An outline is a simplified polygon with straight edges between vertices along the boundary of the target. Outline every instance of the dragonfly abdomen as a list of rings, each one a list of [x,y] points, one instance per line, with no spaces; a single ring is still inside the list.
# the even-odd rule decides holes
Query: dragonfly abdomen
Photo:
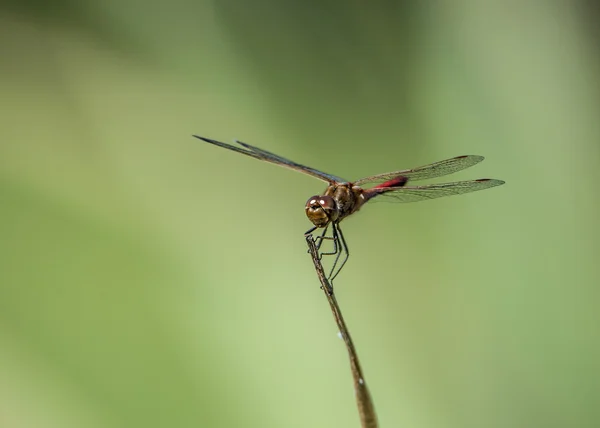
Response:
[[[382,188],[397,187],[401,187],[405,186],[408,182],[409,181],[408,177],[403,176],[399,176],[373,187],[376,188]]]

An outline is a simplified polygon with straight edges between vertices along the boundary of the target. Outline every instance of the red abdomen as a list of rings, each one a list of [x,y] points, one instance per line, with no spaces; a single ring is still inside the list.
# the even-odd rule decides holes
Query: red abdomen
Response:
[[[394,178],[378,185],[373,188],[382,188],[399,187],[403,187],[408,182],[408,178],[403,176],[399,176],[399,177]]]

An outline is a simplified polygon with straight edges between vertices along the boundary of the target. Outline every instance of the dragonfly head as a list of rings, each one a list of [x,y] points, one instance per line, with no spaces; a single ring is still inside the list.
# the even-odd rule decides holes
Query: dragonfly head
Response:
[[[337,208],[335,200],[330,196],[322,196],[316,195],[310,198],[309,198],[305,206],[306,215],[313,224],[318,227],[324,227],[328,225],[330,221],[336,220],[337,216]]]

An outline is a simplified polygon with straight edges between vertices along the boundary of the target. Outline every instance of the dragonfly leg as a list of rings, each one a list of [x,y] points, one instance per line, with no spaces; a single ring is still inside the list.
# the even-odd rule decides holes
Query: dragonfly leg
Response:
[[[334,264],[334,268],[342,252],[345,256],[342,262],[335,273],[334,275],[332,269],[329,280],[332,283],[335,278],[340,272],[347,261],[349,257],[349,252],[348,247],[340,227],[335,225],[333,226],[337,229],[337,233],[335,235],[336,239],[339,235],[339,240],[341,244],[341,248]]]
[[[332,252],[325,251],[319,252],[319,256],[319,260],[322,260],[322,256],[327,255],[333,255],[337,254],[338,250],[337,245],[337,238],[333,236],[326,236],[329,226],[328,224],[324,229],[322,233],[318,237],[314,238],[316,244],[317,250],[321,251],[320,250],[324,240],[330,240],[334,242],[334,248]],[[308,235],[311,232],[317,228],[314,228],[310,230],[304,235]]]
[[[307,236],[312,234],[317,228],[316,226],[314,227],[313,227],[307,231],[306,231],[304,235]]]
[[[336,273],[336,267],[341,255],[343,248],[340,244],[339,231],[339,227],[333,222],[332,230],[333,232],[334,250],[331,254],[331,255],[335,254],[335,259],[328,277],[330,283],[334,277],[339,273],[339,268]],[[334,274],[335,271],[335,276]]]
[[[327,225],[324,229],[321,235],[316,238],[315,241],[317,249],[320,250],[320,248],[322,244],[324,239],[333,239],[326,236],[326,235],[329,225]]]
[[[323,240],[326,239],[334,241],[333,240],[335,239],[331,236],[326,236],[327,234],[327,229],[329,229],[329,225],[327,225],[323,231],[323,233],[315,239],[315,241],[317,245],[317,250],[321,250],[321,245],[323,245]],[[322,253],[321,256],[324,254],[330,254],[328,253]],[[321,257],[319,257],[320,261]]]
[[[329,278],[334,277],[339,273],[339,270],[333,275],[336,266],[339,260],[341,252],[340,250],[346,247],[340,245],[340,239],[338,235],[339,227],[332,223],[332,228],[333,236],[326,236],[329,226],[328,224],[323,231],[318,237],[314,238],[316,244],[317,250],[319,250],[318,257],[320,261],[324,255],[336,255],[335,260],[329,275]],[[322,245],[324,240],[333,240],[333,251],[319,251]],[[305,232],[305,236],[312,234],[316,230],[316,226]],[[347,259],[347,255],[343,262],[344,264]],[[345,240],[341,242],[345,244]]]
[[[317,248],[320,250],[323,240],[329,240],[333,241],[333,251],[319,251],[319,260],[322,260],[323,255],[334,255],[338,254],[339,250],[338,245],[338,239],[336,234],[336,230],[335,226],[332,227],[333,234],[334,235],[330,237],[325,235],[327,228],[319,238],[318,236],[319,242]]]
[[[313,239],[316,244],[317,251],[318,249],[319,251],[324,240],[333,240],[333,238],[331,237],[327,237],[326,235],[329,225],[327,225],[324,229],[320,236],[313,238]],[[318,227],[314,227],[305,232],[305,236],[311,235],[317,228]],[[335,252],[331,252],[333,253],[319,253],[319,260],[321,260],[323,255],[335,254]],[[306,251],[310,253],[310,250]]]

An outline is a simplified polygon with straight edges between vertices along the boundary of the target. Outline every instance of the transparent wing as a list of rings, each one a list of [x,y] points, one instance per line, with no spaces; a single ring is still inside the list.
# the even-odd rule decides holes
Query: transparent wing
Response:
[[[388,180],[402,176],[408,178],[408,181],[413,181],[429,179],[448,175],[470,167],[484,160],[484,156],[470,155],[464,155],[411,169],[404,170],[380,174],[360,179],[352,183],[359,186],[366,183]]]
[[[323,172],[294,162],[290,160],[254,146],[236,140],[236,143],[243,147],[239,147],[225,143],[203,137],[196,135],[192,136],[214,145],[252,157],[261,160],[275,164],[310,175],[328,183],[338,182],[341,183],[348,182],[345,179],[332,175]]]
[[[479,179],[477,180],[463,181],[439,184],[435,184],[420,186],[377,188],[368,189],[364,191],[365,199],[369,200],[376,197],[376,200],[386,200],[389,202],[403,202],[401,203],[415,202],[448,196],[464,194],[482,190],[501,185],[505,183],[504,181],[495,179]]]

